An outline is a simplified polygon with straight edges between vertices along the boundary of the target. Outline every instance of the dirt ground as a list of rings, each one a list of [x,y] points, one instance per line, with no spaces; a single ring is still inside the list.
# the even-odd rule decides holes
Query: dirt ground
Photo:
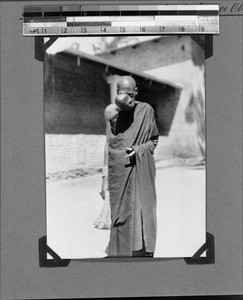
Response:
[[[206,207],[205,166],[164,166],[158,163],[156,177],[157,205],[157,239],[155,257],[185,257],[192,256],[205,241],[206,223]],[[46,190],[47,204],[47,234],[48,244],[57,254],[63,258],[70,258],[74,259],[87,258],[98,258],[106,256],[105,250],[109,240],[109,230],[97,230],[93,225],[103,206],[103,200],[99,194],[101,183],[101,174],[90,176],[53,182],[51,181],[47,182]]]

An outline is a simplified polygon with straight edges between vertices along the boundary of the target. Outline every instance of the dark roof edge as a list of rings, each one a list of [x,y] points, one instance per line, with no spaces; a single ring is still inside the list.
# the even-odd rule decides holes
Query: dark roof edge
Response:
[[[178,89],[182,89],[182,86],[179,85],[169,81],[163,80],[161,80],[155,77],[145,73],[133,71],[129,69],[114,63],[112,63],[105,59],[97,56],[82,52],[81,51],[70,48],[67,49],[61,52],[56,53],[58,54],[63,53],[83,58],[84,59],[92,61],[107,66],[112,69],[124,72],[125,73],[133,75],[137,77],[141,77],[149,81],[153,81],[159,84],[168,85],[174,88]]]

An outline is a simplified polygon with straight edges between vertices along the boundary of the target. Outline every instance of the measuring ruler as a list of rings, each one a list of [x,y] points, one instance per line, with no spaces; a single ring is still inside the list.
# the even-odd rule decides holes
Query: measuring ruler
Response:
[[[58,6],[24,6],[23,17],[23,35],[28,36],[50,36],[54,35],[63,36],[72,36],[76,35],[80,36],[97,35],[125,35],[132,34],[136,35],[155,34],[219,34],[219,5],[60,5]]]

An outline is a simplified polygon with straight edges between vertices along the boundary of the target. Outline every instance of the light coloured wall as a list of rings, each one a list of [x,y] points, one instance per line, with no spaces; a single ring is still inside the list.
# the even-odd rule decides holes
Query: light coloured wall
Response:
[[[104,157],[105,135],[96,135],[80,134],[74,135],[52,134],[45,134],[46,154],[46,174],[66,172],[70,170],[87,169],[98,169],[102,167]]]
[[[165,137],[161,135],[155,154],[157,159],[171,158],[178,157],[185,158],[196,157],[201,158],[202,156],[198,142],[198,126],[195,119],[190,123],[186,121],[186,110],[189,104],[191,97],[196,95],[199,90],[203,97],[203,101],[205,106],[205,82],[204,78],[205,74],[205,70],[204,65],[198,66],[194,66],[192,59],[186,61],[170,65],[170,66],[159,67],[155,69],[146,70],[145,72],[162,80],[168,80],[172,82],[175,82],[182,87],[182,90],[169,135]],[[201,121],[205,123],[205,120]]]

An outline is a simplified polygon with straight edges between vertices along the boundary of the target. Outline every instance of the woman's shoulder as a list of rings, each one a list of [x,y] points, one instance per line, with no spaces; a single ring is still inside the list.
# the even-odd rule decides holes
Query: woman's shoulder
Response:
[[[105,119],[107,120],[111,120],[114,116],[118,114],[118,112],[117,108],[115,104],[112,104],[108,105],[105,109],[104,116],[105,114]]]

